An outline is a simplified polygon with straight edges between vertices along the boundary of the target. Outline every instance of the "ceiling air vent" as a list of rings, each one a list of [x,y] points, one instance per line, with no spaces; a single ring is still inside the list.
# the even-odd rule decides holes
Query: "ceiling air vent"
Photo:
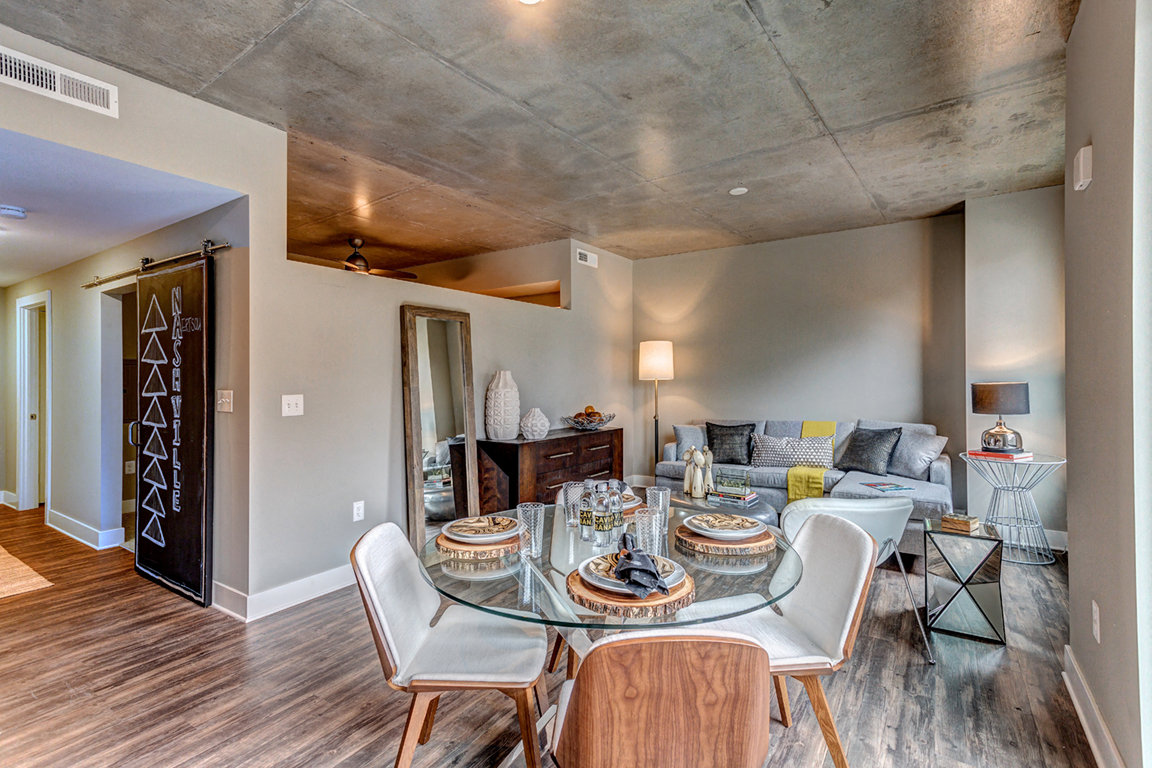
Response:
[[[7,48],[0,45],[0,83],[4,83],[116,118],[118,117],[118,91],[117,87]]]

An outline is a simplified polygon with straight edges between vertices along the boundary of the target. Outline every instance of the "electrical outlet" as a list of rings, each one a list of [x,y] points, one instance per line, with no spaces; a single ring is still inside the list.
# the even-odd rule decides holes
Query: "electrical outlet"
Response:
[[[304,403],[302,394],[294,395],[282,395],[282,417],[297,416],[302,416],[304,412]]]
[[[353,522],[361,521],[364,519],[365,501],[356,501],[353,505]]]
[[[136,463],[133,459],[133,461],[126,461],[124,467],[124,475],[134,475],[136,472]]]
[[[216,410],[219,412],[233,412],[233,390],[217,390]]]
[[[1101,641],[1100,630],[1100,623],[1099,608],[1097,603],[1094,599],[1092,602],[1092,627],[1093,637],[1099,645]]]

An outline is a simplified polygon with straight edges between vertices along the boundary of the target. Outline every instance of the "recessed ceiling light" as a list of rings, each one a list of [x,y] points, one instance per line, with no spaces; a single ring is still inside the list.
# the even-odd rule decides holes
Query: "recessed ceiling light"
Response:
[[[17,219],[27,219],[27,210],[16,206],[6,205],[0,205],[0,217],[3,217]]]
[[[533,5],[538,3],[542,1],[540,0],[520,0],[521,3],[527,5]]]
[[[745,187],[738,186],[733,188],[729,190],[729,194],[733,196],[740,196],[746,194],[749,190]]]

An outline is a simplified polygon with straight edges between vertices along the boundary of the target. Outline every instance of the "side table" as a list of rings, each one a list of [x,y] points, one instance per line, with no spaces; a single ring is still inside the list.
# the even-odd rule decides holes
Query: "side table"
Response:
[[[983,523],[971,534],[944,531],[939,520],[925,519],[925,599],[928,630],[1002,644],[1006,644],[1006,638],[1000,578],[1003,543],[995,528]]]
[[[1031,490],[1066,462],[1063,457],[1036,453],[1032,459],[1016,461],[974,457],[963,451],[959,456],[993,487],[985,523],[996,526],[1004,540],[1005,558],[1010,562],[1035,565],[1052,563],[1055,559],[1049,544]]]

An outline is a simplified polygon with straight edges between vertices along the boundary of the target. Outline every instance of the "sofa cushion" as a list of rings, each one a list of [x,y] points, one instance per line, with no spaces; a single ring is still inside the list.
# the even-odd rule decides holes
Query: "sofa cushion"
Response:
[[[784,467],[803,466],[829,469],[833,468],[833,436],[797,438],[752,434],[752,465],[756,467],[765,467],[769,466]]]
[[[860,471],[878,475],[888,474],[888,467],[893,452],[901,434],[901,428],[877,430],[858,428],[852,434],[847,447],[836,464],[836,468],[846,471]]]
[[[919,480],[929,480],[929,472],[932,462],[937,459],[947,443],[947,438],[922,432],[903,431],[893,453],[888,468],[888,473]]]
[[[837,498],[876,498],[903,497],[912,498],[914,505],[913,517],[920,519],[927,517],[938,519],[942,514],[952,511],[952,501],[950,491],[943,485],[896,476],[882,476],[856,471],[850,471],[831,489],[830,496]],[[881,491],[865,484],[887,482],[912,488],[912,491]]]
[[[706,426],[709,447],[716,463],[723,463],[745,465],[750,464],[751,452],[751,436],[757,426],[753,423],[748,423],[737,425],[723,425],[707,421]]]
[[[707,445],[707,434],[704,426],[690,425],[674,425],[673,429],[676,439],[676,446],[674,459],[678,460],[683,458],[684,453],[691,447],[702,449]]]
[[[860,428],[877,430],[882,429],[901,428],[905,432],[920,432],[934,435],[938,434],[936,426],[929,424],[886,421],[861,419],[856,425]]]
[[[789,437],[800,438],[802,429],[803,421],[790,421],[770,420],[765,423],[765,427],[762,433],[775,437]]]

